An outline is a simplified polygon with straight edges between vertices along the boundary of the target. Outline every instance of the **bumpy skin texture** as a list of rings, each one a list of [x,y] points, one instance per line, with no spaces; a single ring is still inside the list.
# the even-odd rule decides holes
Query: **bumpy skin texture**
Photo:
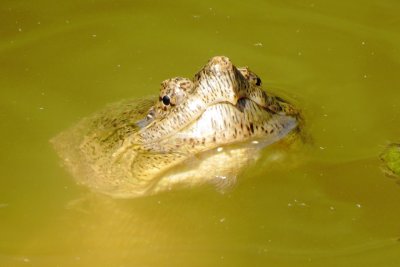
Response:
[[[217,177],[235,176],[241,168],[257,158],[257,152],[261,147],[280,140],[289,133],[298,128],[300,115],[297,109],[281,98],[268,94],[262,90],[260,78],[247,68],[236,68],[227,57],[214,57],[196,74],[193,81],[179,77],[167,80],[162,83],[159,98],[155,104],[150,100],[126,101],[115,104],[92,116],[84,119],[74,127],[62,133],[53,140],[55,147],[78,182],[86,185],[94,190],[116,197],[127,198],[148,195],[171,189],[177,186],[193,186],[212,181]],[[256,139],[263,145],[255,146],[243,145],[232,148],[226,148],[223,153],[213,153],[213,149],[232,144],[240,144]],[[166,94],[169,101],[163,101]]]
[[[381,155],[380,157],[384,164],[384,171],[388,174],[395,177],[400,177],[400,144],[395,143],[391,143],[393,144],[388,145]]]
[[[186,78],[178,77],[168,79],[162,82],[159,96],[159,100],[150,110],[147,116],[147,119],[149,122],[155,119],[159,119],[168,115],[168,111],[172,108],[184,102],[194,91],[194,87],[192,81]],[[163,100],[166,96],[169,100],[169,104],[164,104]]]
[[[251,86],[250,83],[230,61],[227,57],[215,57],[210,60],[206,66],[195,75],[194,86],[196,89],[190,97],[189,97],[174,110],[169,112],[159,120],[153,122],[143,131],[138,134],[141,136],[132,142],[136,142],[141,139],[147,142],[154,142],[161,138],[164,138],[173,134],[183,127],[185,127],[196,119],[210,106],[218,103],[225,102],[236,105],[239,99],[243,98],[247,98],[253,101],[262,107],[266,108],[269,104],[265,92],[256,86]]]

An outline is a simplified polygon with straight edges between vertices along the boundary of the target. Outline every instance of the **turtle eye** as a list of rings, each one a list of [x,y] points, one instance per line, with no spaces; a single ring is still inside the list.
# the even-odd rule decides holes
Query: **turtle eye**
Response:
[[[261,84],[261,80],[258,76],[256,82],[257,87],[258,86],[262,85]]]
[[[169,96],[165,95],[164,97],[163,95],[162,101],[164,105],[168,106],[170,104],[170,100]]]

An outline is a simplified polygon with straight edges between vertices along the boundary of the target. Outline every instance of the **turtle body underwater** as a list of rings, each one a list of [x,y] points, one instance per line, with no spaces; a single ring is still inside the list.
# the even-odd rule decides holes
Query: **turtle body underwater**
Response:
[[[235,177],[245,166],[257,159],[261,148],[278,141],[299,130],[301,118],[299,110],[287,101],[263,90],[260,78],[246,67],[236,68],[226,56],[213,57],[192,79],[178,77],[162,81],[159,97],[124,101],[110,105],[101,111],[81,120],[78,124],[56,136],[51,141],[66,167],[72,174],[78,183],[86,186],[94,191],[103,193],[116,198],[131,198],[150,195],[180,187],[191,187]]]

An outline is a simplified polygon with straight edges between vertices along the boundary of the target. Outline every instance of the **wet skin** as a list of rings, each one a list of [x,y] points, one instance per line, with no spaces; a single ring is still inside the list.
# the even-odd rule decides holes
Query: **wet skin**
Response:
[[[94,115],[84,119],[73,128],[62,133],[52,140],[67,167],[79,182],[94,190],[114,197],[127,198],[150,195],[177,187],[188,187],[214,181],[218,177],[233,177],[245,166],[258,157],[258,151],[264,146],[278,141],[299,128],[300,115],[297,109],[287,101],[266,92],[261,88],[261,79],[247,68],[236,68],[227,57],[214,57],[195,75],[193,80],[180,77],[165,80],[161,85],[160,93],[157,101],[146,99],[117,103]],[[262,145],[248,145],[254,140]],[[240,144],[233,149],[231,144]],[[222,147],[226,149],[221,153]]]

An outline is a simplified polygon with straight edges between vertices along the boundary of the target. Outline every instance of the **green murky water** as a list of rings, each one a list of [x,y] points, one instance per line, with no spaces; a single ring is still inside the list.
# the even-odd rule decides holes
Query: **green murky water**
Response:
[[[400,266],[400,186],[380,172],[378,155],[387,143],[400,140],[400,49],[399,1],[352,1],[348,3],[319,1],[173,1],[4,1],[0,2],[0,86],[2,95],[0,109],[1,127],[0,140],[0,266],[345,266]],[[156,93],[163,79],[179,75],[190,77],[213,55],[227,55],[238,65],[248,65],[263,78],[266,87],[281,89],[297,97],[306,114],[308,129],[314,140],[304,162],[288,169],[284,165],[268,170],[262,160],[239,177],[239,185],[224,195],[209,187],[169,193],[135,200],[115,200],[93,196],[88,201],[85,189],[76,186],[70,176],[60,167],[58,158],[48,143],[49,139],[81,118],[114,101]]]

